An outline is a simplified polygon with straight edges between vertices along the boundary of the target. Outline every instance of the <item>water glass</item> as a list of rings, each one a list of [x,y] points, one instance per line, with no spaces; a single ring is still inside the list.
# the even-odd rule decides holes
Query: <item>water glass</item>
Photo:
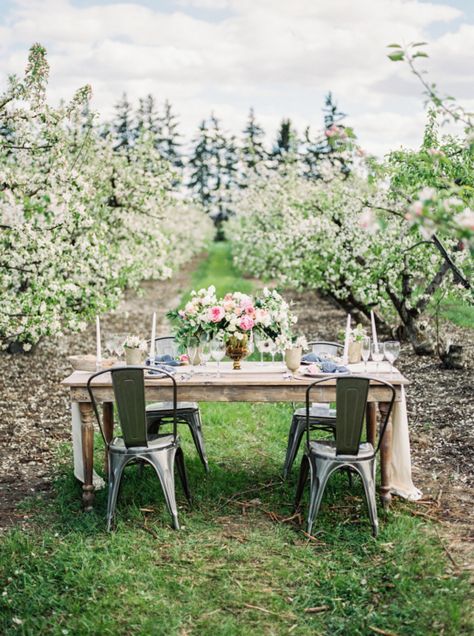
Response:
[[[379,368],[379,362],[383,361],[384,357],[384,348],[382,344],[380,343],[376,343],[372,342],[371,349],[371,356],[373,361],[376,362],[376,373],[378,372]]]
[[[361,342],[361,355],[363,362],[364,360],[365,367],[365,371],[367,374],[367,363],[370,357],[371,351],[371,338],[369,337],[364,337]]]
[[[260,361],[263,366],[263,355],[268,349],[268,339],[263,336],[259,334],[255,334],[255,342],[258,352],[259,350],[260,356]]]
[[[210,360],[211,356],[211,345],[210,340],[206,337],[201,340],[200,355],[202,365],[204,368],[209,360]]]
[[[211,358],[217,362],[217,375],[218,379],[221,375],[220,368],[220,363],[225,356],[226,351],[226,347],[224,341],[218,338],[214,338],[211,342]]]
[[[390,364],[390,377],[392,377],[393,371],[393,364],[399,356],[400,352],[400,343],[397,341],[388,341],[384,343],[384,355],[387,360]]]

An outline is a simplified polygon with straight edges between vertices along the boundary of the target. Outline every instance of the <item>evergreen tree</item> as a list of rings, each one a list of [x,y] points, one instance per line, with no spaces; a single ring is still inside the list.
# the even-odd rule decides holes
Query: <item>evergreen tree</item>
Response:
[[[346,115],[339,110],[330,91],[325,99],[324,116],[324,132],[322,136],[312,139],[309,127],[305,130],[301,159],[303,166],[303,174],[307,179],[316,180],[321,178],[320,164],[323,159],[328,160],[332,166],[337,166],[346,177],[351,171],[351,160],[345,156],[344,152],[347,148],[349,140],[354,137],[352,130],[341,123]]]
[[[293,163],[297,160],[298,140],[297,134],[293,127],[290,119],[283,119],[280,125],[272,153],[272,157],[277,164],[284,164]]]
[[[198,135],[194,142],[194,150],[189,162],[191,169],[191,177],[188,185],[193,189],[218,228],[218,237],[222,237],[221,228],[223,221],[227,219],[232,212],[232,202],[238,174],[238,155],[235,137],[228,138],[221,130],[219,120],[212,114],[209,122],[203,121],[200,126]]]
[[[134,134],[133,130],[132,107],[125,92],[120,100],[115,106],[115,117],[112,123],[112,133],[114,137],[114,150],[127,149],[132,146]]]
[[[173,113],[171,104],[167,99],[164,104],[164,111],[159,120],[160,124],[160,132],[158,136],[158,143],[157,148],[163,157],[176,167],[182,167],[183,165],[180,148],[181,144],[180,139],[181,136],[177,129],[179,125],[177,118]]]
[[[256,121],[253,107],[249,112],[248,121],[243,133],[242,159],[244,166],[244,171],[247,173],[252,170],[257,171],[258,162],[259,163],[268,157],[263,144],[264,134],[264,130]]]
[[[153,139],[155,147],[157,148],[162,133],[160,120],[153,95],[149,94],[144,98],[140,98],[138,110],[137,109],[136,123],[134,127],[134,138],[137,138],[143,134],[148,134]]]
[[[211,173],[211,141],[208,126],[206,120],[203,120],[199,127],[199,131],[197,136],[193,140],[194,147],[193,152],[189,160],[190,174],[188,185],[191,190],[193,190],[199,200],[209,213],[211,208],[211,191],[210,187]]]

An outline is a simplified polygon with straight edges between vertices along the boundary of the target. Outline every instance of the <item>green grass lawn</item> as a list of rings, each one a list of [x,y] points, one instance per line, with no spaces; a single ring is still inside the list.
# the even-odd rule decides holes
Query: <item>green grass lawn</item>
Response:
[[[333,476],[313,531],[317,541],[308,540],[296,523],[283,521],[291,515],[297,467],[286,484],[280,478],[291,411],[290,404],[201,404],[211,474],[205,476],[187,430],[181,431],[194,502],[192,509],[188,508],[178,485],[181,531],[172,531],[157,478],[149,466],[141,479],[136,466],[130,466],[126,471],[117,511],[117,532],[105,533],[106,491],[98,491],[94,513],[81,513],[80,488],[72,474],[70,446],[63,447],[58,457],[52,497],[26,500],[21,508],[29,515],[30,529],[11,531],[1,539],[0,551],[0,634],[127,634],[199,635],[296,634],[367,635],[381,632],[412,635],[469,633],[469,626],[461,614],[468,605],[469,587],[466,577],[456,574],[432,525],[410,514],[410,504],[396,502],[388,515],[380,511],[381,530],[377,540],[372,538],[360,481],[349,490],[345,474]],[[192,283],[198,287],[215,283],[219,294],[248,284],[230,266],[228,246],[216,243],[211,249],[209,261],[201,266]],[[97,466],[101,466],[103,451],[97,443]]]

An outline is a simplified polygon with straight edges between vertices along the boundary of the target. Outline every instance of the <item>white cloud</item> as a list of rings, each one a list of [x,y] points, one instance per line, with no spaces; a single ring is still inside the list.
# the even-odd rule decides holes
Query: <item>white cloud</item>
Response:
[[[437,22],[448,26],[463,15],[452,6],[411,0],[227,0],[176,0],[174,12],[142,5],[138,2],[78,6],[70,0],[17,0],[0,25],[0,75],[22,71],[30,43],[40,41],[47,47],[51,66],[51,96],[54,100],[70,95],[79,84],[92,83],[95,107],[108,114],[123,90],[134,100],[150,91],[160,100],[169,97],[181,114],[186,134],[213,109],[223,120],[224,125],[237,133],[242,130],[249,105],[254,105],[260,120],[273,129],[284,115],[292,117],[301,130],[307,122],[314,127],[319,125],[324,94],[330,89],[334,92],[343,110],[353,115],[351,123],[360,125],[359,136],[373,152],[417,137],[405,132],[413,126],[411,112],[421,113],[420,90],[406,67],[388,62],[385,47],[391,41],[429,40],[429,27]],[[469,97],[472,57],[474,50],[474,26],[465,23],[433,41],[427,64],[434,79],[462,97]]]

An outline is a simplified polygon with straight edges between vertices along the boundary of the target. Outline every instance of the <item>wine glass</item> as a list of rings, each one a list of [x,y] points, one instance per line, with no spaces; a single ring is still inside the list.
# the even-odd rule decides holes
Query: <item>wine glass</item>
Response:
[[[268,350],[267,342],[267,338],[266,338],[260,334],[256,334],[255,339],[255,341],[257,349],[260,353],[260,362],[263,366],[264,361],[263,360],[263,356],[264,352]]]
[[[211,343],[209,338],[210,337],[206,336],[201,339],[200,354],[201,361],[203,367],[206,367],[207,362],[211,359]]]
[[[220,378],[221,374],[220,367],[220,361],[224,358],[226,351],[226,347],[224,341],[220,338],[214,338],[211,342],[211,358],[217,362],[217,375],[216,377]]]
[[[367,374],[367,363],[369,359],[371,352],[371,338],[369,337],[364,337],[361,342],[361,356],[364,362],[365,366],[365,371]]]
[[[276,362],[275,361],[275,355],[277,352],[277,343],[273,340],[268,338],[267,343],[267,349],[270,353],[272,358],[272,363]]]
[[[400,352],[400,343],[397,341],[388,341],[384,343],[384,353],[385,357],[390,364],[390,378],[393,374],[393,368],[394,370],[393,364],[399,356]]]
[[[376,362],[376,373],[378,372],[379,366],[379,362],[383,361],[384,355],[384,349],[382,344],[377,342],[378,343],[372,342],[371,349],[371,356],[373,361]]]

